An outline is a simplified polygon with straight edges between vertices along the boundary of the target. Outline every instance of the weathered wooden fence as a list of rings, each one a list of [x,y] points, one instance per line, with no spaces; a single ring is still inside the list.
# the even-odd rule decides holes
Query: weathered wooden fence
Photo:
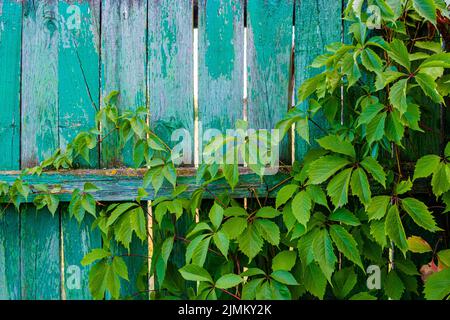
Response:
[[[344,41],[345,25],[342,20],[343,3],[339,0],[208,0],[181,0],[103,0],[61,1],[53,0],[31,1],[0,0],[0,170],[19,170],[36,164],[59,147],[63,147],[81,130],[88,129],[93,125],[95,112],[102,104],[102,98],[112,90],[120,90],[120,109],[128,109],[147,106],[151,123],[166,142],[172,129],[186,128],[194,138],[196,130],[232,128],[236,119],[247,118],[250,127],[271,129],[292,103],[292,91],[312,73],[308,66],[329,42]],[[23,205],[19,215],[10,207],[0,221],[0,299],[90,299],[87,283],[89,268],[80,266],[80,260],[90,249],[102,245],[99,234],[90,231],[90,220],[80,226],[62,210],[54,217],[44,210],[37,213],[33,205]],[[109,170],[62,172],[45,176],[46,183],[61,183],[66,191],[80,186],[86,181],[94,181],[104,190],[97,196],[106,201],[132,199],[141,179],[139,172],[120,170],[114,174]],[[116,136],[110,135],[98,153],[94,154],[93,169],[116,168],[131,165],[131,154],[120,155]],[[134,283],[141,257],[127,259],[132,276],[130,284],[123,289],[123,295],[137,293]],[[248,186],[267,189],[249,174],[235,191],[235,196],[249,196]],[[291,164],[291,145],[287,140],[281,150],[281,160],[286,164]],[[148,255],[147,243],[135,242],[132,252]],[[298,140],[295,144],[296,157],[301,157],[308,146]],[[81,286],[71,283],[73,275],[80,271]],[[194,48],[194,29],[198,32],[198,48]],[[12,173],[2,172],[0,180],[8,180]],[[436,125],[436,117],[431,114],[430,126]],[[266,180],[266,184],[276,183],[276,176]],[[184,182],[195,184],[187,173]]]

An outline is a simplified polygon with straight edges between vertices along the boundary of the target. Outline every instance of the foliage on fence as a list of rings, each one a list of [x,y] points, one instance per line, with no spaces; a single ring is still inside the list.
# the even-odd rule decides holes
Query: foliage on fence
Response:
[[[98,188],[91,182],[73,193],[68,215],[80,222],[89,214],[95,218],[92,226],[101,232],[102,246],[91,251],[81,260],[84,265],[93,264],[89,277],[89,286],[94,299],[120,298],[121,286],[130,278],[124,255],[115,254],[117,246],[122,246],[132,255],[131,244],[134,237],[143,241],[148,237],[148,220],[154,221],[152,237],[154,248],[150,267],[144,263],[137,280],[139,289],[144,291],[148,277],[155,276],[156,286],[151,295],[155,298],[225,299],[297,299],[302,298],[375,299],[411,297],[422,294],[414,254],[426,254],[431,261],[423,277],[426,281],[423,295],[429,299],[444,299],[450,295],[450,250],[433,250],[425,238],[436,232],[448,237],[448,230],[441,229],[438,209],[433,211],[411,193],[412,185],[421,179],[430,177],[432,192],[445,206],[443,214],[447,214],[450,203],[450,144],[438,155],[427,155],[417,160],[412,178],[402,168],[400,152],[406,132],[420,131],[422,103],[442,104],[450,92],[450,82],[446,71],[450,68],[450,53],[443,52],[437,36],[439,19],[447,19],[444,2],[430,0],[374,1],[381,9],[381,30],[369,31],[369,17],[361,11],[361,1],[351,1],[346,13],[352,43],[329,43],[326,53],[317,57],[311,65],[320,72],[303,82],[298,93],[299,103],[277,126],[285,135],[295,123],[297,134],[312,146],[306,156],[294,163],[290,177],[280,185],[275,199],[255,197],[256,202],[246,203],[224,194],[213,194],[213,201],[202,200],[211,182],[224,178],[232,190],[239,182],[238,158],[248,161],[254,156],[258,161],[249,168],[262,176],[268,159],[258,157],[245,121],[237,121],[242,136],[227,136],[213,139],[206,148],[212,153],[220,151],[226,142],[243,141],[226,156],[234,161],[219,164],[214,162],[202,164],[196,173],[200,188],[188,199],[181,197],[187,187],[177,183],[177,172],[174,161],[180,157],[146,123],[147,110],[119,111],[116,105],[118,92],[113,92],[104,100],[105,104],[97,114],[95,128],[79,133],[66,149],[57,151],[38,166],[25,170],[24,174],[39,174],[49,169],[70,168],[80,160],[89,162],[91,151],[112,134],[117,135],[121,151],[131,145],[134,167],[146,167],[143,184],[134,202],[106,204],[97,202],[92,194]],[[38,209],[46,207],[54,214],[59,206],[58,197],[45,185],[28,185],[19,178],[12,184],[0,184],[0,195],[19,208],[22,199],[27,197],[32,189],[40,193],[33,201]],[[368,290],[365,282],[367,265],[379,265],[383,281],[382,290]],[[173,195],[155,198],[148,207],[142,200],[150,184],[157,193],[165,181],[173,186]],[[317,126],[327,134],[313,142],[308,134],[310,125]],[[181,262],[173,259],[175,250],[184,254]],[[256,135],[253,139],[264,144],[267,138]],[[342,103],[345,107],[344,122],[339,111]],[[179,228],[183,218],[185,230]]]

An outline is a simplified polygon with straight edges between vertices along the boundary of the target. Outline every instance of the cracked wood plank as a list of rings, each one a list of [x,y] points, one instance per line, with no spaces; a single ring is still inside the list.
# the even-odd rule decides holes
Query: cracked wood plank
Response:
[[[69,141],[73,140],[80,131],[86,131],[94,127],[96,111],[99,107],[100,49],[100,0],[84,0],[82,1],[59,1],[59,23],[60,29],[59,52],[58,80],[59,88],[59,138],[60,147],[64,149]],[[85,254],[95,248],[101,247],[101,237],[98,229],[91,231],[90,227],[94,219],[91,215],[87,215],[80,225],[74,218],[70,218],[66,205],[61,205],[61,228],[63,245],[62,249],[64,280],[63,299],[74,300],[81,300],[92,299],[88,286],[89,272],[92,266],[82,266],[81,261]],[[99,166],[98,149],[93,149],[90,154],[90,164],[80,160],[80,166],[95,168]]]
[[[209,129],[217,129],[224,135],[227,129],[234,129],[236,120],[243,119],[243,91],[244,83],[243,78],[244,56],[244,0],[223,0],[215,1],[199,0],[198,26],[199,48],[199,94],[198,101],[199,125],[201,129],[199,135],[200,142],[202,142],[202,133]]]
[[[21,160],[22,168],[33,166],[50,155],[59,147],[58,126],[58,62],[59,38],[60,34],[58,24],[58,1],[54,0],[36,1],[23,1],[22,80],[22,113]],[[22,207],[20,228],[21,246],[21,273],[22,299],[28,300],[61,299],[60,244],[60,224],[59,213],[53,218],[47,209],[37,214],[35,206],[27,205]]]
[[[304,1],[296,0],[295,10],[295,93],[305,80],[318,73],[318,69],[312,69],[310,66],[316,56],[325,52],[325,46],[333,42],[337,42],[341,41],[342,19],[342,6],[341,1],[330,1],[326,0]],[[307,143],[296,134],[295,141],[296,159],[301,160],[310,147]],[[316,138],[320,138],[324,133],[310,122],[310,133],[311,143],[314,145]],[[321,126],[326,126],[326,121],[323,116],[318,119],[316,116],[316,122]],[[308,108],[307,103],[302,103],[301,108],[305,110]]]
[[[130,169],[88,170],[80,170],[45,172],[41,176],[31,175],[26,175],[22,176],[23,180],[32,185],[37,184],[47,184],[50,186],[60,185],[62,190],[56,193],[64,201],[70,200],[71,194],[75,188],[82,188],[85,182],[92,182],[101,189],[92,194],[97,200],[104,201],[131,201],[135,199],[138,187],[142,186],[145,169]],[[208,186],[209,192],[205,190],[205,198],[213,198],[212,194],[219,194],[223,192],[229,192],[231,196],[240,198],[252,196],[251,189],[255,189],[260,195],[266,195],[268,191],[284,180],[289,176],[290,167],[280,167],[279,173],[271,176],[264,176],[262,180],[259,176],[250,172],[248,168],[240,168],[240,182],[233,192],[224,179],[215,182]],[[188,186],[187,191],[181,195],[186,198],[190,198],[193,192],[202,185],[196,184],[195,168],[182,168],[178,170],[179,179],[179,184],[184,184]],[[10,184],[14,182],[16,178],[20,176],[20,172],[14,171],[4,171],[0,173],[0,180]],[[158,196],[170,196],[173,190],[172,186],[165,182],[158,193]],[[150,194],[144,200],[154,200],[154,190],[149,186],[146,191]],[[31,201],[36,194],[32,193],[26,201]]]
[[[290,102],[289,91],[289,74],[292,43],[292,28],[294,4],[294,0],[256,0],[248,2],[247,14],[248,38],[247,43],[248,77],[248,119],[250,128],[271,130],[285,116]],[[280,160],[286,164],[291,163],[291,153],[287,137],[280,144]]]
[[[172,142],[172,133],[177,129],[183,129],[183,132],[179,131],[190,146],[192,151],[194,146],[194,88],[193,65],[193,7],[192,0],[155,0],[149,2],[148,14],[149,20],[148,45],[148,57],[149,69],[148,73],[150,116],[150,123],[160,138],[171,146],[175,145],[181,137],[177,135]],[[193,151],[190,156],[186,156],[186,164],[193,164]]]
[[[140,107],[148,107],[147,100],[146,74],[147,30],[147,0],[102,0],[102,23],[101,52],[102,68],[101,73],[102,99],[115,89],[120,92],[118,105],[119,111],[134,110]],[[131,146],[126,146],[124,150],[120,150],[118,135],[114,133],[102,142],[101,149],[101,165],[108,168],[122,166],[129,166],[133,164]],[[125,262],[128,267],[130,282],[122,281],[121,286],[121,295],[125,297],[132,296],[139,292],[136,281],[142,266],[142,259],[135,259],[127,258]],[[134,237],[131,246],[134,254],[148,256],[147,244]],[[123,247],[118,246],[112,249],[117,253],[122,254],[127,253]],[[110,200],[115,202],[120,201],[120,198],[111,198]],[[123,192],[122,188],[117,186],[117,193]],[[106,127],[103,132],[107,133],[112,128]],[[145,298],[142,294],[134,298]]]
[[[0,105],[0,148],[2,155],[0,159],[0,170],[19,169],[20,163],[20,65],[22,18],[22,3],[11,0],[0,0],[0,57]],[[20,284],[20,251],[19,232],[20,218],[12,208],[7,208],[4,214],[0,214],[0,300],[20,299],[21,295]],[[0,213],[5,208],[0,206]]]

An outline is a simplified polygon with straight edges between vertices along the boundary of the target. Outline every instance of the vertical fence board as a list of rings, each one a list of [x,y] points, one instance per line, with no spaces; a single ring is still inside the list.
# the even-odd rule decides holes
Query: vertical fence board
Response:
[[[192,0],[155,0],[149,2],[149,36],[148,41],[149,81],[150,122],[157,133],[165,142],[170,142],[172,133],[175,129],[184,128],[186,133],[190,133],[190,137],[186,137],[193,148],[194,126],[193,83],[193,10]],[[193,164],[191,156],[189,164]]]
[[[248,119],[250,128],[272,130],[278,121],[282,119],[287,111],[290,99],[288,92],[289,82],[289,72],[292,42],[292,28],[294,4],[292,0],[257,0],[248,2],[247,16],[248,36],[247,44],[248,70]],[[280,147],[280,160],[285,163],[290,163],[290,149],[288,145],[288,139],[284,139]]]
[[[177,135],[174,139],[181,139],[190,145],[190,150],[194,149],[194,93],[193,56],[193,0],[157,0],[149,2],[148,19],[149,23],[148,44],[148,61],[149,65],[148,76],[148,82],[150,113],[150,124],[160,138],[172,146],[180,141],[171,141],[172,133],[177,129],[184,129],[181,136]],[[176,241],[170,261],[179,266],[184,265],[184,249]],[[187,222],[182,219],[176,223],[177,234],[183,234],[186,230]],[[194,165],[193,152],[184,161],[186,165]],[[157,239],[162,236],[157,232],[153,231],[153,237]]]
[[[0,105],[0,150],[2,150],[2,157],[0,157],[0,170],[18,169],[20,164],[20,150],[19,146],[20,140],[20,62],[22,15],[22,3],[10,0],[0,0],[0,57]],[[19,216],[13,208],[1,206],[0,211],[0,300],[7,299],[20,299],[20,267]]]
[[[309,67],[316,56],[324,52],[324,47],[333,42],[341,41],[342,30],[342,22],[341,18],[342,10],[342,6],[341,1],[329,1],[325,0],[311,1],[304,1],[296,0],[295,29],[295,69],[296,75],[295,77],[296,91],[305,80],[317,73],[317,69],[313,69]],[[295,146],[296,152],[296,159],[302,159],[310,146],[296,135],[296,142]],[[311,140],[319,137],[324,134],[310,122],[310,134]],[[325,119],[315,119],[320,126],[325,125]],[[308,108],[307,103],[302,103],[301,107],[305,110]]]
[[[21,164],[23,168],[35,165],[41,160],[49,156],[59,146],[58,131],[58,33],[57,18],[58,14],[57,1],[53,0],[37,1],[24,1],[22,56],[22,107]],[[60,273],[60,256],[59,215],[53,218],[47,210],[36,211],[34,205],[27,205],[22,209],[21,218],[21,263],[22,299],[59,299],[61,282]]]
[[[64,148],[81,131],[88,130],[93,127],[95,122],[94,117],[99,104],[99,51],[100,45],[99,40],[100,0],[86,0],[74,4],[64,1],[59,1],[60,23],[59,56],[59,127],[60,147]],[[61,210],[62,225],[61,230],[63,234],[64,290],[66,299],[91,299],[88,284],[89,266],[83,267],[80,262],[84,255],[92,249],[101,247],[101,238],[98,230],[90,231],[90,227],[94,219],[87,213],[82,223],[78,224],[74,218],[70,218],[65,205]],[[90,156],[90,167],[98,167],[98,153],[95,149]]]
[[[234,128],[236,119],[243,119],[243,84],[244,26],[244,4],[242,0],[225,0],[215,1],[199,0],[199,59],[199,95],[198,99],[199,115],[199,128],[206,130],[211,128],[220,130],[224,133],[226,129]]]
[[[120,92],[118,110],[129,110],[146,105],[146,79],[145,75],[146,65],[146,36],[147,14],[147,0],[127,0],[123,1],[115,0],[106,1],[102,0],[102,34],[101,41],[102,77],[101,81],[102,85],[101,92],[103,98],[112,91],[116,90]],[[113,167],[132,164],[131,148],[126,148],[122,156],[118,147],[118,134],[111,134],[102,143],[102,166]],[[113,128],[105,128],[105,132]]]
[[[126,110],[135,109],[142,106],[146,106],[146,55],[147,5],[147,0],[127,0],[123,1],[115,0],[107,1],[103,0],[102,5],[101,58],[102,62],[101,81],[102,86],[101,91],[103,99],[110,91],[116,90],[120,91],[119,110]],[[132,257],[125,257],[129,272],[129,282],[122,281],[121,293],[123,297],[133,296],[139,291],[136,285],[136,279],[144,261],[142,256],[148,256],[147,244],[141,243],[139,239],[134,238],[131,248]],[[101,166],[114,167],[132,164],[131,148],[126,148],[122,154],[118,146],[118,137],[115,133],[102,142],[101,150]],[[126,250],[122,248],[116,248],[118,254],[127,254]],[[136,298],[141,298],[144,296],[139,294]],[[112,128],[105,128],[106,132]]]

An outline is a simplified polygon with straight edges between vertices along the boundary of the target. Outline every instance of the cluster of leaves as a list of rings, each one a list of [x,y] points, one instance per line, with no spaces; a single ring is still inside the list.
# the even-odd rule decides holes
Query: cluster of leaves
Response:
[[[131,242],[151,240],[153,249],[150,266],[146,256],[138,277],[138,288],[144,292],[148,277],[156,277],[152,298],[227,299],[298,299],[302,298],[371,299],[397,299],[419,297],[422,290],[427,299],[447,299],[450,294],[450,262],[448,249],[437,252],[417,232],[424,237],[447,232],[439,227],[439,218],[413,191],[414,184],[430,182],[436,201],[443,203],[443,215],[450,210],[450,144],[438,155],[427,155],[417,160],[412,177],[402,171],[401,153],[408,132],[423,132],[421,117],[425,104],[438,108],[450,94],[450,53],[443,53],[441,41],[437,36],[439,18],[448,16],[447,8],[442,0],[352,0],[345,12],[351,42],[328,44],[326,53],[317,57],[311,65],[318,71],[302,84],[298,93],[298,103],[276,127],[283,133],[278,142],[295,126],[298,136],[312,146],[309,152],[293,164],[291,175],[263,196],[252,190],[252,197],[243,201],[230,196],[239,182],[239,164],[244,163],[261,178],[272,163],[274,150],[260,147],[270,145],[275,137],[249,130],[245,121],[238,121],[235,135],[216,136],[206,147],[196,177],[198,189],[193,190],[179,181],[175,164],[180,156],[155,134],[147,123],[145,108],[119,113],[117,106],[118,92],[110,93],[96,117],[96,126],[92,130],[78,134],[65,150],[58,150],[38,167],[25,170],[23,174],[40,174],[48,168],[70,168],[83,161],[89,163],[92,151],[112,134],[117,135],[121,149],[131,144],[133,164],[137,168],[145,168],[142,186],[138,189],[135,201],[104,204],[95,200],[96,186],[90,182],[73,192],[68,212],[81,223],[87,213],[95,218],[92,227],[102,234],[102,247],[93,250],[84,257],[82,265],[92,265],[89,277],[90,289],[94,299],[121,298],[121,285],[130,278],[126,258],[133,255]],[[13,184],[0,183],[0,199],[7,199],[17,207],[32,191],[37,209],[46,207],[54,214],[58,207],[58,186],[28,185],[19,178]],[[366,284],[368,265],[378,265],[381,271],[382,290],[369,289]],[[381,10],[380,30],[370,30],[372,16],[362,9],[374,5]],[[420,290],[417,254],[431,256],[431,262],[420,269],[426,289]],[[213,183],[220,180],[227,181],[231,191],[215,195]],[[309,124],[321,127],[326,134],[312,143]],[[171,188],[171,196],[158,196],[160,188]],[[153,223],[151,235],[147,225],[150,218]],[[340,110],[345,109],[343,120]]]

